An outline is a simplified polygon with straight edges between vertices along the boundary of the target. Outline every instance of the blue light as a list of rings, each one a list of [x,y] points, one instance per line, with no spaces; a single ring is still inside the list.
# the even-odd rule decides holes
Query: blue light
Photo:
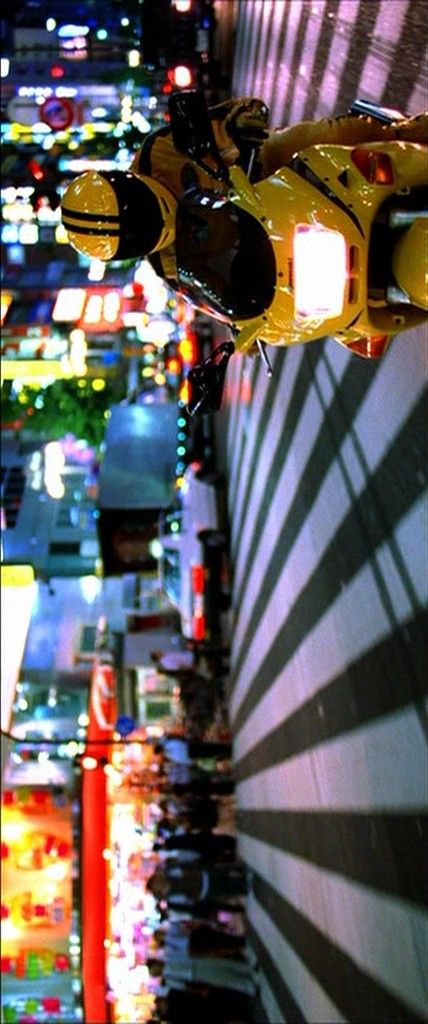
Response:
[[[83,25],[67,24],[61,26],[58,30],[58,36],[64,39],[69,38],[73,38],[77,36],[85,36],[89,31],[88,25]]]

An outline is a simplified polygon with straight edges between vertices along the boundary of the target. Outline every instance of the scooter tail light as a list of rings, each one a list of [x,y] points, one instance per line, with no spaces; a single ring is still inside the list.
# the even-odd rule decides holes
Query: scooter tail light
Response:
[[[366,149],[362,147],[358,147],[352,150],[351,157],[352,161],[366,181],[371,184],[388,185],[393,185],[395,180],[392,161],[389,155],[384,152]]]
[[[347,347],[358,355],[368,359],[378,359],[382,357],[391,341],[391,337],[387,335],[374,335],[367,337],[362,337],[347,343]]]

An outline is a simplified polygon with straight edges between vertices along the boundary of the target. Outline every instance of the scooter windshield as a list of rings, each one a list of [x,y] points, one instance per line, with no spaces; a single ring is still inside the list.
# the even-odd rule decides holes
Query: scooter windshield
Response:
[[[276,279],[276,267],[274,254],[268,235],[257,219],[217,192],[194,190],[185,194],[177,206],[175,244],[179,287],[198,305],[236,320],[251,319],[260,315],[269,307],[273,299]]]

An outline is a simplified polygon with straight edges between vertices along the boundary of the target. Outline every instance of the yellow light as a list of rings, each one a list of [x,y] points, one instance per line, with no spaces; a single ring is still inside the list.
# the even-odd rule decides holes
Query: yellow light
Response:
[[[4,320],[4,319],[9,308],[13,300],[12,294],[7,292],[0,292],[0,321],[2,325]]]
[[[65,877],[67,873],[69,868],[67,862],[58,862],[49,865],[44,869],[45,876],[54,881],[62,881]]]
[[[86,338],[85,332],[80,328],[74,328],[70,333],[69,337],[71,342],[78,344],[81,344],[85,342]]]
[[[26,827],[24,823],[10,822],[5,822],[2,827],[2,836],[6,842],[11,842],[15,841],[19,839],[24,835],[26,831]]]
[[[95,391],[99,392],[105,389],[106,385],[105,380],[101,378],[95,378],[92,382],[92,389]]]
[[[34,570],[31,565],[22,563],[23,564],[1,564],[1,586],[25,586],[34,582]]]
[[[190,386],[187,378],[185,378],[180,386],[179,393],[179,399],[185,404],[189,403],[190,397]]]
[[[129,67],[138,67],[140,63],[140,54],[138,50],[135,49],[128,52],[128,63]]]
[[[159,385],[163,385],[166,383],[166,379],[163,373],[156,373],[155,376],[155,383]]]
[[[62,222],[56,226],[55,231],[55,241],[59,244],[68,244],[69,241],[67,232]]]
[[[70,371],[63,366],[60,360],[28,360],[2,359],[1,366],[2,378],[5,380],[13,380],[18,379],[22,381],[30,381],[35,384],[38,380],[46,383],[46,378],[50,377],[52,380],[61,379],[70,376]]]
[[[148,366],[147,366],[143,368],[142,373],[141,375],[145,378],[149,378],[153,377],[155,372],[153,368]]]

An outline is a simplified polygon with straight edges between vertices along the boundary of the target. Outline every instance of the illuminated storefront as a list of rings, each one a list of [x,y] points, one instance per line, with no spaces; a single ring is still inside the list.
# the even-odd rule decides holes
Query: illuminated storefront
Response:
[[[155,1000],[155,985],[146,966],[147,957],[154,954],[152,935],[160,920],[155,898],[144,887],[159,860],[154,850],[160,791],[152,745],[145,740],[162,736],[165,727],[178,722],[178,691],[172,687],[168,695],[168,715],[165,708],[165,681],[152,670],[147,670],[148,694],[154,697],[156,684],[161,687],[162,702],[161,717],[137,728],[128,720],[126,729],[118,730],[115,672],[109,664],[96,663],[93,670],[86,748],[81,758],[82,774],[82,880],[83,976],[85,1020],[99,1024],[115,1021],[119,1024],[144,1024],[150,1020]],[[145,688],[141,679],[139,687],[141,701]]]
[[[2,1019],[7,1023],[27,1024],[44,1021],[57,1024],[82,1019],[75,999],[80,990],[79,959],[72,944],[72,867],[73,863],[71,803],[64,791],[51,792],[45,788],[24,787],[5,789],[2,795],[1,881],[2,885],[1,918]]]

